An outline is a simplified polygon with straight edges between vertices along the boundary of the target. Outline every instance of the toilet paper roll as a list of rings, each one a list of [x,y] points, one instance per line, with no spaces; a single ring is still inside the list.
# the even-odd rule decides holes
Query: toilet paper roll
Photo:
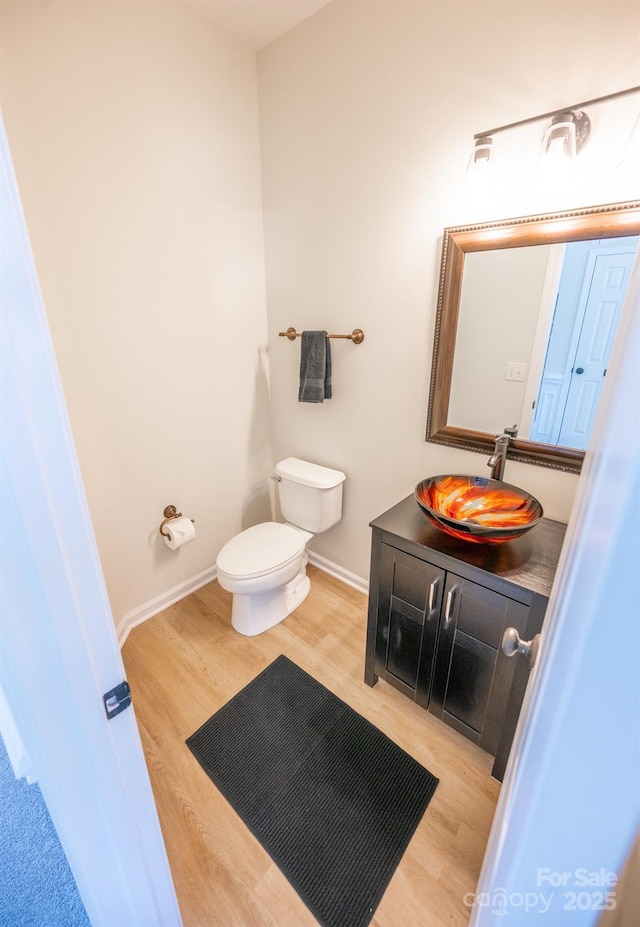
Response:
[[[191,519],[185,516],[181,516],[170,521],[164,526],[164,530],[170,537],[164,537],[165,544],[174,551],[195,538],[195,526]]]

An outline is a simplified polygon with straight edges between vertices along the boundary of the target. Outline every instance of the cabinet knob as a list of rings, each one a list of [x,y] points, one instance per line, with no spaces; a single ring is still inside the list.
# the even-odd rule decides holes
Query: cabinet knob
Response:
[[[510,657],[518,653],[523,654],[528,660],[530,666],[534,667],[540,640],[540,634],[536,634],[531,641],[523,641],[520,637],[518,631],[512,627],[508,627],[503,634],[502,643],[502,650],[505,655]]]

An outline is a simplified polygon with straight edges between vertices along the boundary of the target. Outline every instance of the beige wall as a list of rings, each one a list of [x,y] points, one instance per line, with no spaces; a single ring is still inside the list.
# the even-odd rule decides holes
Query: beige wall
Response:
[[[531,247],[476,252],[465,255],[464,270],[449,405],[449,421],[461,427],[497,434],[507,427],[517,424],[521,438],[529,437],[523,426],[523,406],[536,328],[540,311],[550,251],[549,247],[538,245]],[[508,361],[524,362],[526,370],[522,381],[507,381],[505,377]]]
[[[255,56],[174,3],[44,3],[2,2],[0,51],[3,113],[115,621],[213,565],[220,546],[243,525],[268,516],[266,476],[271,472],[262,225]],[[157,534],[164,507],[171,502],[196,519],[197,539],[179,551],[169,551]]]
[[[591,2],[389,2],[337,0],[258,54],[268,304],[275,456],[292,452],[346,471],[344,521],[310,543],[313,550],[359,575],[368,574],[369,520],[408,494],[422,477],[447,471],[489,474],[482,455],[426,444],[424,438],[442,230],[449,225],[632,198],[634,192],[614,175],[612,157],[632,125],[638,97],[591,112],[595,135],[583,155],[583,173],[575,188],[546,193],[523,174],[503,184],[504,200],[475,213],[459,196],[474,133],[639,84],[640,38],[637,3],[615,0],[605,5]],[[333,400],[318,406],[296,403],[298,349],[275,334],[290,325],[347,332],[360,326],[366,334],[362,346],[334,341]],[[567,520],[578,479],[573,476],[509,461],[506,477],[539,496],[549,517]],[[542,123],[503,139],[516,149],[525,141],[535,165],[544,127]]]
[[[221,545],[240,528],[268,516],[268,476],[274,459],[296,454],[346,471],[344,518],[336,528],[312,541],[311,548],[356,575],[368,576],[369,520],[409,493],[420,478],[446,470],[487,473],[483,457],[423,442],[442,229],[451,224],[566,207],[572,202],[517,183],[489,211],[473,213],[458,197],[474,132],[640,83],[637,3],[624,0],[538,3],[336,1],[258,54],[259,111],[255,57],[177,3],[0,0],[0,71],[3,111],[115,620],[211,566]],[[297,403],[299,345],[277,337],[289,325],[343,332],[364,328],[365,343],[333,342],[334,399],[319,406]],[[567,519],[577,479],[551,471],[508,463],[507,477],[538,495],[550,517]],[[615,184],[605,150],[591,143],[584,156],[588,171],[573,196],[578,205],[629,198],[634,194]],[[170,502],[197,519],[198,539],[175,554],[156,537],[162,510]],[[616,104],[596,116],[599,127],[629,125]],[[268,279],[265,303],[261,167]]]

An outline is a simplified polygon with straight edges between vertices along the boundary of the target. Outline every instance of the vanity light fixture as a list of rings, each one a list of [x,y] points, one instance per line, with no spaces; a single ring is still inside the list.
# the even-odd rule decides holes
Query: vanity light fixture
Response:
[[[627,174],[637,182],[640,177],[640,115],[638,115],[625,146],[621,159],[617,166],[617,170],[619,174]]]
[[[480,136],[474,138],[474,150],[472,154],[472,162],[475,167],[479,169],[485,169],[490,165],[493,146],[493,140],[491,136]]]
[[[591,122],[587,113],[582,110],[576,111],[566,111],[554,116],[544,135],[543,146],[543,156],[554,161],[571,161],[577,156],[587,143],[591,128]]]
[[[492,156],[493,150],[493,138],[487,135],[474,137],[474,148],[470,158],[463,186],[465,197],[476,198],[480,193],[489,194],[493,185],[494,161]]]
[[[640,92],[640,86],[635,86],[630,88],[586,101],[480,132],[474,135],[474,147],[470,160],[467,175],[473,174],[477,176],[486,172],[482,170],[493,163],[493,137],[499,133],[535,122],[551,119],[551,123],[546,130],[543,141],[543,160],[548,168],[551,162],[568,164],[581,152],[588,140],[591,128],[591,121],[585,108],[631,94]]]

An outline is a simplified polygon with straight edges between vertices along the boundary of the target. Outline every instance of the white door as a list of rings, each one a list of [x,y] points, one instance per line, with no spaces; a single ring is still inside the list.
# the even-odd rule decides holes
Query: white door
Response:
[[[596,924],[603,910],[617,903],[615,883],[640,826],[640,688],[637,681],[640,634],[638,623],[638,565],[640,561],[640,538],[637,525],[637,501],[640,496],[640,424],[638,414],[640,382],[640,260],[636,263],[612,358],[612,377],[607,376],[545,621],[537,664],[533,671],[516,732],[475,898],[471,927],[500,924],[508,927],[547,924],[557,927],[584,927]]]
[[[530,438],[535,441],[586,450],[609,362],[609,358],[638,243],[637,235],[621,238],[574,242],[566,246],[563,265],[535,408]]]
[[[0,122],[0,284],[1,334],[0,524],[2,600],[0,615],[0,684],[51,815],[93,927],[179,927],[181,921],[133,710],[129,708],[108,721],[101,696],[124,679],[124,671],[104,584],[11,164],[4,128]]]
[[[558,439],[558,445],[586,450],[609,363],[609,358],[634,259],[634,248],[623,253],[596,253],[590,276],[590,283],[586,300],[583,320],[570,372],[569,387]]]

